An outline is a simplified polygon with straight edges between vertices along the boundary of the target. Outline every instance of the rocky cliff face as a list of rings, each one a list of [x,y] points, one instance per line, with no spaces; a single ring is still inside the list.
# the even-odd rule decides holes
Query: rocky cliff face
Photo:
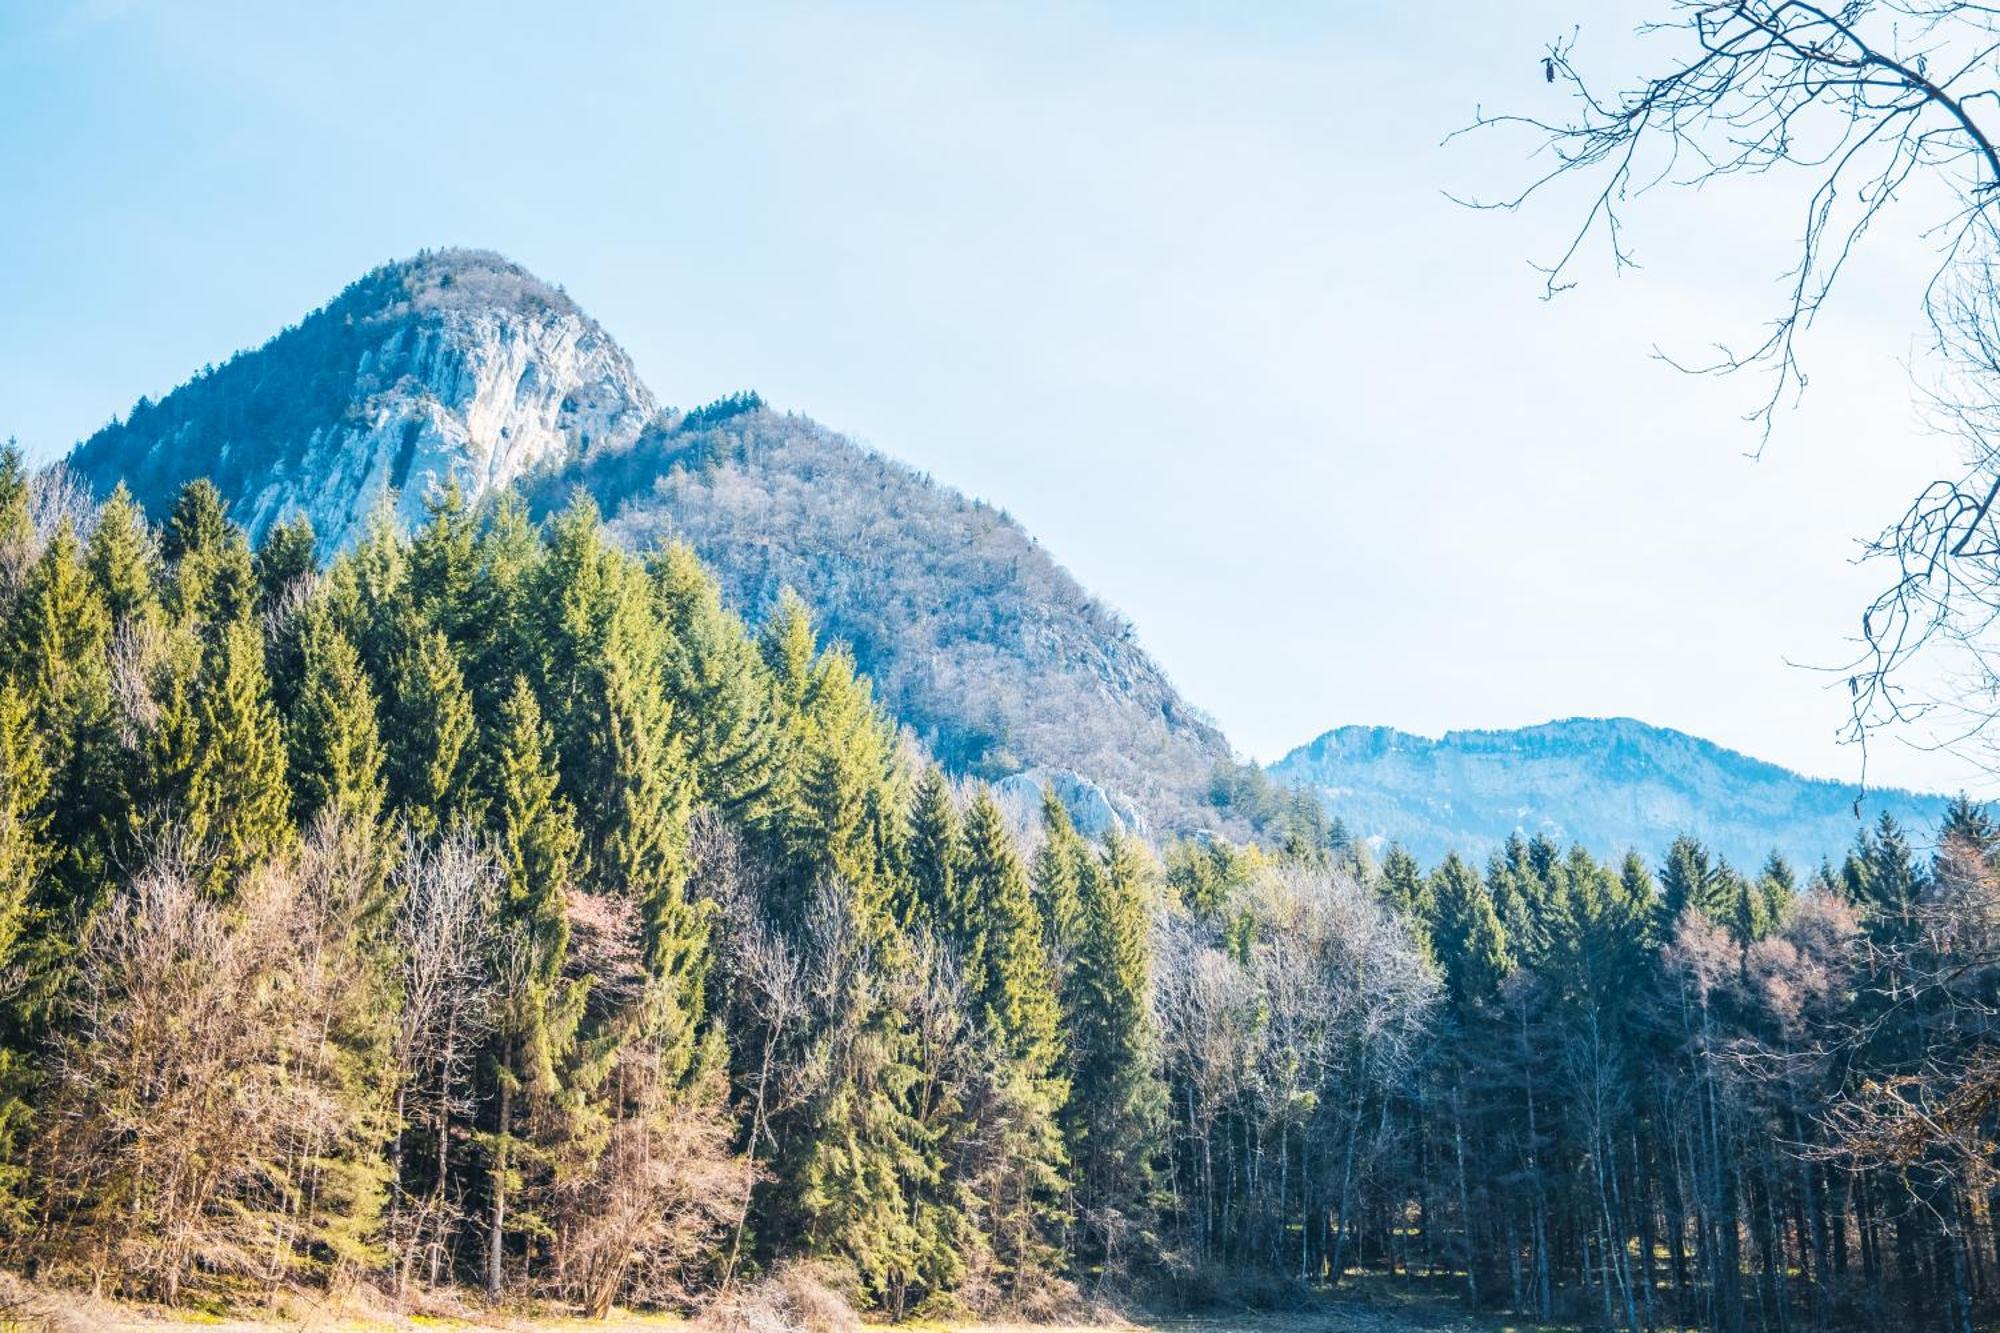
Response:
[[[446,250],[374,271],[293,329],[197,378],[157,405],[142,400],[126,420],[106,427],[77,448],[70,464],[101,492],[123,479],[156,516],[188,479],[210,474],[232,502],[232,516],[256,537],[288,513],[306,514],[329,551],[347,543],[383,495],[394,493],[401,518],[416,522],[431,491],[454,481],[472,498],[511,484],[530,471],[604,444],[628,444],[656,413],[655,403],[622,350],[566,297],[495,254]]]

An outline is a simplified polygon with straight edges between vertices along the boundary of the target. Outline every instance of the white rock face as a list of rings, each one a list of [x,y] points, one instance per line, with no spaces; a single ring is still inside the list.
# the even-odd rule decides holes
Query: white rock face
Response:
[[[1113,829],[1142,838],[1150,837],[1149,823],[1131,799],[1069,769],[1038,767],[1005,777],[992,785],[993,794],[1017,832],[1028,832],[1040,828],[1041,806],[1044,788],[1051,789],[1067,808],[1076,829],[1086,837],[1096,839]]]
[[[508,484],[545,461],[603,443],[621,445],[636,437],[657,407],[621,350],[591,322],[575,313],[498,311],[446,310],[399,324],[380,345],[363,354],[347,421],[315,430],[297,464],[279,466],[268,485],[240,502],[232,515],[258,537],[277,519],[304,512],[329,550],[350,544],[384,491],[396,491],[398,515],[411,524],[421,523],[425,498],[455,479],[470,502]]]

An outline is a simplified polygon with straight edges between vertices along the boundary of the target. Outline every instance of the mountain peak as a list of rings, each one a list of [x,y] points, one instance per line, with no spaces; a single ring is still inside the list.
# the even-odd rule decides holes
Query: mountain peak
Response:
[[[1630,848],[1655,856],[1680,832],[1696,832],[1733,862],[1754,866],[1774,849],[1803,865],[1841,854],[1866,820],[1887,809],[1908,826],[1933,825],[1944,804],[1942,797],[1809,778],[1693,735],[1626,717],[1574,717],[1516,729],[1452,730],[1435,739],[1384,727],[1346,726],[1329,731],[1270,766],[1274,779],[1315,790],[1330,810],[1364,836],[1401,843],[1418,856],[1434,860],[1448,849],[1482,857],[1512,833],[1543,834],[1611,856]]]
[[[289,514],[304,513],[329,550],[346,544],[384,494],[394,494],[402,517],[415,521],[432,490],[454,482],[474,500],[551,461],[634,440],[658,409],[623,350],[563,292],[491,250],[434,250],[372,270],[292,328],[198,376],[155,405],[142,398],[129,415],[81,443],[68,460],[75,471],[101,492],[123,479],[152,514],[161,515],[185,482],[206,474],[233,502],[232,516],[256,537]]]
[[[330,306],[368,311],[375,318],[399,319],[451,313],[508,312],[520,316],[586,316],[563,289],[549,285],[526,268],[493,250],[452,247],[423,251],[407,259],[384,264],[352,283]]]
[[[642,547],[669,537],[693,544],[739,613],[760,617],[788,586],[808,599],[827,637],[844,641],[899,720],[954,772],[998,780],[1027,773],[1016,789],[1054,781],[1097,796],[1124,824],[1170,830],[1214,823],[1213,774],[1233,759],[1223,735],[1183,700],[1122,619],[1093,598],[1008,516],[745,391],[684,413],[661,412],[618,345],[562,291],[493,251],[446,248],[372,269],[294,327],[99,432],[74,450],[70,465],[100,493],[123,480],[154,516],[163,516],[186,481],[209,476],[255,539],[288,513],[306,513],[328,551],[349,543],[385,492],[398,495],[398,516],[414,526],[433,487],[454,481],[471,500],[515,486],[538,514],[563,505],[578,486],[597,498],[613,538]]]

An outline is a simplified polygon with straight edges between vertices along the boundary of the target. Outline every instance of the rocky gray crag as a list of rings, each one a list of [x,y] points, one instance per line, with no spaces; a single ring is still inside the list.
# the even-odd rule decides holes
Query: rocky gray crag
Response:
[[[329,551],[348,543],[384,493],[395,493],[401,518],[417,522],[433,489],[454,481],[473,499],[511,484],[532,470],[603,445],[630,443],[658,410],[621,348],[564,294],[491,252],[446,250],[373,271],[293,328],[197,377],[158,404],[142,399],[125,420],[104,427],[74,450],[69,465],[102,494],[122,479],[156,518],[186,481],[208,474],[231,503],[231,515],[256,537],[288,514],[305,513]]]

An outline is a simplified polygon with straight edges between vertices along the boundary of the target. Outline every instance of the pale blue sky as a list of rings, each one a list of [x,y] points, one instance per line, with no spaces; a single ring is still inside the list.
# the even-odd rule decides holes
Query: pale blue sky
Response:
[[[1747,331],[1771,311],[1786,195],[1762,185],[1658,201],[1633,235],[1646,269],[1543,304],[1528,259],[1548,252],[1573,216],[1558,206],[1519,217],[1469,214],[1440,193],[1498,188],[1524,170],[1518,141],[1438,145],[1479,104],[1547,110],[1536,59],[1545,40],[1583,21],[1583,57],[1629,67],[1635,3],[1588,0],[1312,5],[664,6],[47,4],[0,0],[0,427],[46,460],[115,413],[296,319],[370,266],[433,245],[491,246],[563,285],[625,345],[662,399],[687,406],[750,387],[1009,509],[1092,589],[1124,610],[1185,692],[1261,760],[1347,721],[1418,729],[1525,724],[1571,714],[1633,714],[1826,776],[1855,777],[1859,757],[1834,745],[1842,699],[1790,661],[1837,660],[1871,579],[1845,563],[1916,482],[1950,466],[1950,448],[1915,430],[1908,373],[1923,256],[1892,233],[1866,258],[1812,348],[1815,389],[1758,463],[1745,458],[1751,385],[1686,380],[1648,355]],[[1948,758],[1890,746],[1875,754],[1874,779],[1956,786],[1963,770]]]

